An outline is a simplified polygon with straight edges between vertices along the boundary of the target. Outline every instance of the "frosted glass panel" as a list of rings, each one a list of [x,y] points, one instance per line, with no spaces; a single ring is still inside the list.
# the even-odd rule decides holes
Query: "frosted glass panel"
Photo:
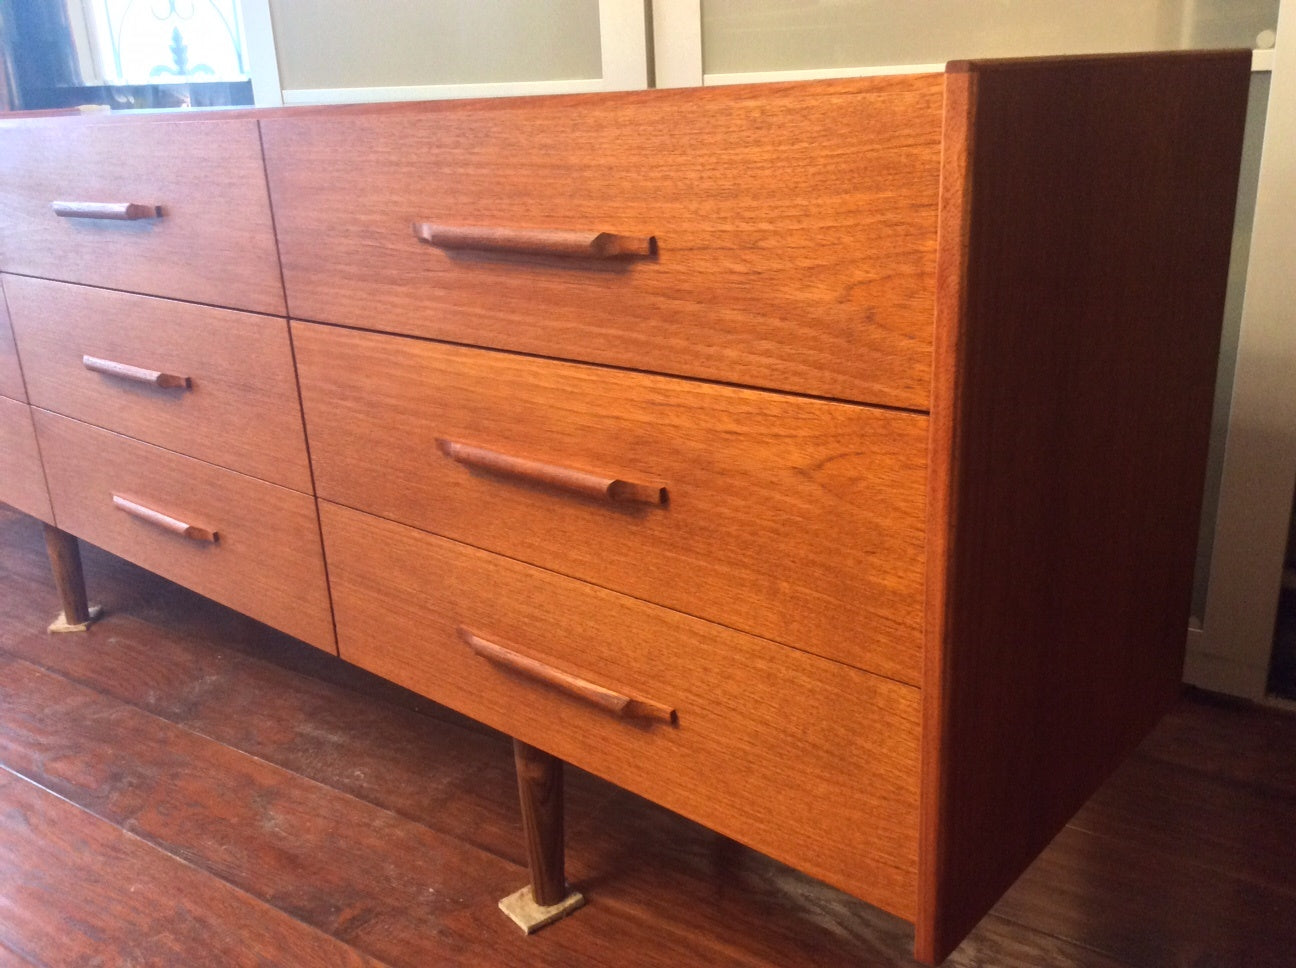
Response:
[[[1261,151],[1269,93],[1270,74],[1257,72],[1252,75],[1237,211],[1235,223],[1218,374],[1195,576],[1192,615],[1199,620],[1204,616],[1223,467],[1224,451],[1237,358],[1245,283],[1258,183]]]
[[[966,58],[1189,48],[1272,46],[1272,36],[1257,36],[1276,27],[1278,0],[902,0],[702,0],[704,72],[709,74],[937,63]]]
[[[269,0],[281,81],[284,90],[380,87],[598,78],[602,76],[598,0],[548,0],[544,4],[523,0],[367,0]]]

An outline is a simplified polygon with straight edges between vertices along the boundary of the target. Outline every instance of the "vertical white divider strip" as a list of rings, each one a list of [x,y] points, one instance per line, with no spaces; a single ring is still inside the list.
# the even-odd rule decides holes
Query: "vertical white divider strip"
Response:
[[[603,90],[641,90],[648,87],[649,73],[647,55],[647,26],[645,0],[599,0],[600,37]]]
[[[652,24],[654,40],[655,78],[657,88],[670,88],[702,86],[703,79],[701,0],[652,0]]]
[[[247,50],[247,60],[252,82],[254,104],[258,107],[273,107],[284,104],[278,65],[273,29],[268,0],[238,0],[242,9]]]

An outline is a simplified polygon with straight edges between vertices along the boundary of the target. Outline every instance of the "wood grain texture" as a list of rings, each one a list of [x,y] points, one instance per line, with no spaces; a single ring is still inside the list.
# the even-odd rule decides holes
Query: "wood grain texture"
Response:
[[[342,657],[706,824],[902,916],[912,917],[915,902],[918,693],[905,686],[368,515],[320,502]],[[639,726],[610,718],[601,710],[483,662],[459,641],[459,625],[533,648],[535,656],[567,671],[677,708],[678,726]]]
[[[1167,763],[1154,756],[1149,744],[1172,731],[1159,725],[1153,734],[1086,803],[1067,826],[1094,836],[1134,844],[1174,866],[1194,865],[1221,879],[1234,878],[1246,880],[1269,890],[1293,894],[1292,911],[1296,911],[1292,864],[1296,851],[1286,833],[1296,802],[1290,793],[1254,786],[1189,765]],[[1296,742],[1268,747],[1260,754],[1274,760],[1274,771],[1280,773]],[[1180,700],[1175,710],[1202,712],[1197,702]],[[1226,714],[1216,709],[1206,720],[1215,728]],[[1255,717],[1257,726],[1266,717]],[[1287,718],[1296,726],[1296,716]]]
[[[56,589],[58,593],[62,610],[63,624],[70,626],[87,625],[91,620],[91,616],[78,541],[74,536],[47,523],[44,527],[45,543]]]
[[[565,899],[568,893],[565,870],[563,762],[542,750],[515,739],[513,743],[515,765],[532,892],[535,903],[542,906],[556,905]]]
[[[54,522],[31,412],[27,404],[0,396],[0,501],[48,523]]]
[[[1296,894],[1289,883],[1277,892],[1235,870],[1223,873],[1202,867],[1175,854],[1166,854],[1142,843],[1067,825],[1048,849],[1009,890],[995,908],[1004,917],[1065,941],[1081,940],[1127,966],[1214,965],[1242,968],[1289,968],[1296,945]],[[1244,840],[1252,823],[1261,818],[1233,814],[1234,836]],[[1290,847],[1285,848],[1288,863],[1292,859]]]
[[[72,117],[0,122],[0,267],[6,271],[282,315],[284,301],[257,126],[253,121],[213,120],[209,118],[137,124],[103,124]],[[162,207],[162,218],[128,222],[59,218],[50,203],[68,199],[107,202],[133,200]]]
[[[919,415],[772,394],[296,322],[293,334],[318,495],[906,682],[917,683],[921,672],[923,500],[927,419]],[[518,457],[667,487],[666,507],[618,506],[467,469],[438,451],[437,439],[463,441]]]
[[[314,500],[306,495],[260,481],[41,410],[34,411],[58,523],[65,530],[321,648],[334,651],[334,637]],[[220,534],[219,543],[192,542],[115,509],[112,496],[119,496]]]
[[[105,964],[104,938],[118,939],[109,960],[118,964],[218,964],[236,966],[283,964],[379,968],[380,963],[221,882],[29,782],[0,769],[0,868],[6,871],[4,903],[0,904],[0,942],[38,965],[86,965]]]
[[[928,403],[942,79],[929,75],[716,90],[697,89],[473,102],[436,102],[411,110],[269,116],[262,124],[268,172],[292,316],[547,355],[926,410]],[[658,239],[658,256],[617,266],[562,257],[448,254],[417,241],[409,225],[422,221],[465,226],[603,231]]]
[[[1199,771],[1212,778],[1296,801],[1296,757],[1274,757],[1274,750],[1296,750],[1296,716],[1272,715],[1269,710],[1250,703],[1191,689],[1192,703],[1182,703],[1163,719],[1157,730],[1143,745],[1142,750],[1148,756],[1181,769]]]
[[[928,658],[924,679],[923,860],[916,949],[923,960],[938,961],[951,950],[1165,710],[1176,695],[1181,674],[1249,73],[1246,52],[970,64],[950,76],[946,180],[941,263],[930,510],[931,564]]]
[[[24,355],[34,405],[306,493],[312,490],[287,323],[282,319],[24,277],[8,276],[3,280],[10,302],[15,335]],[[189,378],[191,386],[185,391],[136,385],[85,368],[84,354]]]
[[[23,402],[27,400],[26,392],[18,355],[3,289],[0,289],[0,396]]]

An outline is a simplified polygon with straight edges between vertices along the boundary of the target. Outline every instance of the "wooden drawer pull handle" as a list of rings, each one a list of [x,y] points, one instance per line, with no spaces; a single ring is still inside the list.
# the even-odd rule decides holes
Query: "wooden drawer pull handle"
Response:
[[[201,528],[187,523],[155,510],[136,503],[114,493],[112,500],[115,507],[135,517],[157,526],[167,531],[197,542],[215,543],[219,540],[217,532]]]
[[[672,724],[677,721],[676,710],[648,700],[634,699],[555,668],[505,647],[482,638],[464,627],[459,627],[458,632],[463,641],[478,655],[494,663],[532,679],[552,686],[570,695],[588,702],[620,717],[630,719],[645,719]]]
[[[657,252],[657,238],[626,236],[605,232],[453,226],[423,222],[413,224],[414,235],[421,240],[441,249],[455,251],[460,250],[489,251],[593,259],[610,259],[630,257],[652,258]]]
[[[163,212],[161,206],[135,203],[110,203],[59,201],[53,201],[50,206],[58,217],[106,220],[126,220],[130,221],[162,218]]]
[[[660,506],[666,502],[667,490],[664,485],[636,483],[536,461],[520,458],[476,446],[439,439],[436,445],[445,455],[462,464],[507,476],[548,485],[562,490],[614,503],[634,503]]]
[[[164,388],[190,389],[192,385],[191,378],[146,369],[105,359],[84,355],[82,361],[85,368],[89,370],[128,381]]]

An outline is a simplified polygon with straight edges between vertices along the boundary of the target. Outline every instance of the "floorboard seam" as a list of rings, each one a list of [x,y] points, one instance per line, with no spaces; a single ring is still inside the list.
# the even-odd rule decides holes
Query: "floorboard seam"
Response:
[[[1028,931],[1039,936],[1049,938],[1064,945],[1071,946],[1096,954],[1114,963],[1131,968],[1146,968],[1129,961],[1119,954],[1094,945],[1087,941],[1071,938],[1040,928],[1018,919],[999,913],[993,909],[987,916],[1001,921],[1018,929]]]

